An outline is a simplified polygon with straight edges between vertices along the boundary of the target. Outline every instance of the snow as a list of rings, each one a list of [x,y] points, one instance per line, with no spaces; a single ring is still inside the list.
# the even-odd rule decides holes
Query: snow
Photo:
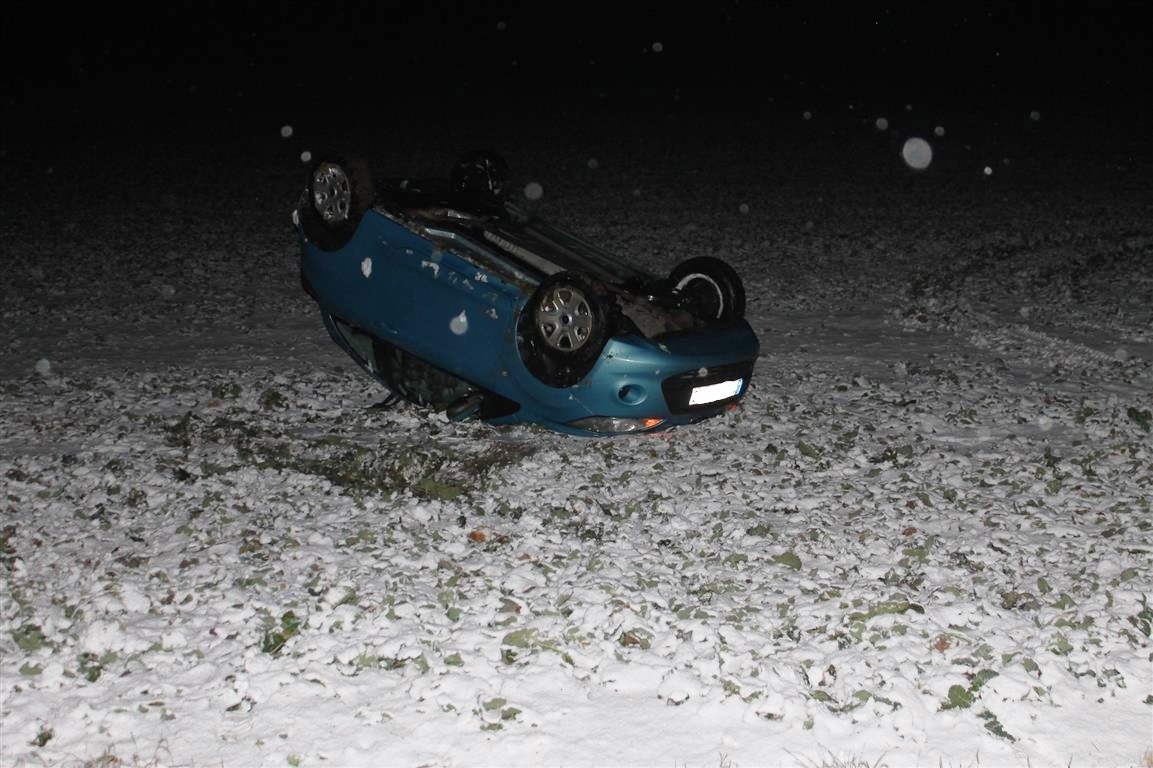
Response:
[[[520,125],[508,160],[556,190],[535,208],[607,248],[664,271],[687,256],[718,252],[745,276],[749,317],[763,344],[748,397],[736,412],[667,434],[591,441],[529,428],[497,429],[408,408],[371,409],[386,396],[331,343],[297,275],[296,242],[283,217],[302,184],[295,158],[263,140],[239,141],[221,156],[246,157],[243,175],[202,162],[197,135],[163,153],[53,160],[54,175],[12,153],[2,160],[14,185],[0,288],[0,571],[0,763],[7,765],[743,765],[1135,765],[1151,759],[1153,547],[1153,239],[1142,160],[1116,165],[1095,133],[1063,146],[1061,162],[1028,147],[992,147],[1015,162],[979,186],[946,153],[918,174],[895,162],[889,136],[846,123],[831,139],[800,123],[763,142],[763,125],[699,118],[628,127],[565,116],[563,124]],[[400,168],[443,137],[445,170],[457,145],[432,125],[408,146],[391,135],[373,165]],[[476,143],[497,147],[502,134],[491,123],[454,126]],[[977,141],[956,118],[949,141]],[[157,192],[156,179],[180,179],[179,192]],[[586,148],[602,161],[597,174],[586,173]]]
[[[908,166],[916,170],[924,170],[931,164],[933,154],[931,145],[921,137],[909,137],[902,146],[902,157]]]

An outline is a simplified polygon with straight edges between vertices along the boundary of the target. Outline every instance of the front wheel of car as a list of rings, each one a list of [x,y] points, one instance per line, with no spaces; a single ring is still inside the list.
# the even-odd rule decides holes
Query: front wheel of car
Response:
[[[561,272],[544,279],[530,298],[521,316],[519,331],[522,358],[531,372],[547,385],[559,387],[572,386],[585,376],[598,359],[610,332],[611,313],[608,299],[603,290],[592,281],[577,273]]]
[[[305,199],[299,210],[301,226],[307,239],[325,252],[341,249],[352,237],[362,217],[373,204],[374,188],[370,170],[361,159],[326,155],[311,165]]]
[[[671,272],[668,281],[674,295],[685,309],[698,318],[707,321],[729,321],[744,317],[746,298],[742,280],[738,274],[727,262],[715,257],[702,256],[691,258],[680,263]]]

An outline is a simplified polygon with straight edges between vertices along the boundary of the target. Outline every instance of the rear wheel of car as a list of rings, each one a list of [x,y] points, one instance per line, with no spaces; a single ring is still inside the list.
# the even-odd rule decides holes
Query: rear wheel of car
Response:
[[[687,310],[700,319],[708,321],[726,321],[738,319],[744,316],[746,299],[742,280],[734,269],[727,263],[719,258],[704,256],[691,258],[678,264],[671,272],[668,281],[673,291]]]
[[[562,272],[546,278],[532,295],[521,316],[519,331],[522,359],[533,374],[549,386],[566,387],[575,384],[586,375],[598,359],[610,332],[611,317],[608,300],[603,290],[592,281],[578,273]]]
[[[327,156],[320,159],[311,166],[305,202],[300,209],[301,226],[306,237],[322,250],[331,251],[341,248],[351,239],[363,215],[372,206],[374,195],[373,181],[367,165],[361,159]]]
[[[450,181],[451,188],[455,193],[477,197],[498,199],[503,197],[507,187],[509,171],[506,161],[495,150],[472,150],[460,158],[452,170]]]

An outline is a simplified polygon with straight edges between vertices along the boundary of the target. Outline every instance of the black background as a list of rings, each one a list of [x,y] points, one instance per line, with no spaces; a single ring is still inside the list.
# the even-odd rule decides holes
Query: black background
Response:
[[[203,2],[145,5],[139,10],[69,10],[44,3],[11,8],[3,28],[6,152],[18,144],[134,128],[149,129],[228,116],[233,121],[274,119],[296,110],[383,119],[399,110],[421,108],[445,114],[481,108],[501,112],[573,110],[719,112],[856,103],[877,110],[913,103],[972,114],[1033,110],[1143,125],[1152,110],[1153,28],[1143,2],[1089,3],[903,4],[704,2],[673,10],[665,3],[557,3],[504,1],[478,3],[311,3],[296,7],[270,3]]]

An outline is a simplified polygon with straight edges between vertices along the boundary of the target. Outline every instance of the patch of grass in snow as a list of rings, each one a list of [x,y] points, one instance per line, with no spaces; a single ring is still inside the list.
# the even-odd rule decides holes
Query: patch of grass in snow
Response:
[[[1140,409],[1133,407],[1129,407],[1126,413],[1129,419],[1134,422],[1145,432],[1150,432],[1153,427],[1153,413],[1149,410]]]
[[[537,628],[529,627],[524,627],[508,632],[501,640],[501,661],[506,664],[524,664],[531,655],[542,652],[550,652],[559,655],[563,662],[570,667],[574,664],[573,659],[564,649],[564,641],[553,638],[540,632]]]
[[[482,720],[482,730],[502,730],[505,723],[516,720],[523,710],[509,704],[507,699],[498,696],[479,701],[474,713]]]
[[[212,385],[210,389],[210,393],[213,399],[222,401],[239,399],[243,390],[240,384],[236,382],[227,382]]]
[[[1016,737],[1007,732],[996,716],[990,711],[986,709],[977,713],[977,716],[984,721],[984,727],[992,734],[1008,741],[1013,742],[1017,741]]]
[[[802,567],[802,562],[800,558],[794,551],[790,550],[773,557],[773,562],[784,567],[799,571]]]
[[[1140,599],[1142,610],[1135,614],[1127,617],[1127,621],[1143,635],[1147,639],[1153,636],[1153,607],[1149,603],[1146,595],[1142,595]]]
[[[642,628],[632,628],[621,633],[618,639],[618,643],[623,647],[628,648],[638,648],[642,650],[650,650],[654,636],[650,631]]]
[[[572,540],[603,543],[606,532],[606,522],[611,524],[611,520],[603,519],[589,519],[588,515],[574,509],[554,506],[547,511],[547,518],[565,538]]]
[[[909,466],[912,462],[914,454],[914,450],[912,446],[908,444],[893,447],[895,446],[886,447],[879,455],[869,459],[870,463],[877,464],[887,464],[894,467],[904,467]]]
[[[277,397],[262,397],[261,408],[277,412],[265,419],[238,409],[210,418],[191,412],[160,424],[167,445],[189,452],[189,456],[216,455],[226,460],[201,460],[198,473],[177,466],[172,471],[190,481],[199,476],[221,476],[250,466],[265,470],[296,472],[321,477],[353,496],[410,494],[428,500],[453,501],[483,487],[485,478],[495,470],[521,460],[535,448],[513,442],[490,445],[486,443],[424,441],[418,444],[381,442],[373,447],[334,433],[313,441],[294,437],[286,431]]]
[[[262,392],[259,399],[260,407],[265,410],[278,410],[286,408],[288,404],[288,400],[285,395],[274,387],[269,387]]]
[[[266,619],[271,625],[266,628],[261,641],[261,650],[265,653],[275,656],[279,656],[289,640],[299,634],[302,624],[301,619],[292,611],[286,611],[277,622],[270,617]]]
[[[423,673],[427,673],[431,668],[430,664],[423,654],[412,656],[385,656],[366,652],[357,656],[351,661],[351,665],[357,672],[368,669],[374,669],[386,671],[394,671],[412,665]],[[458,655],[459,666],[463,664]],[[446,658],[445,664],[452,665]]]
[[[15,546],[13,546],[12,541],[18,531],[16,525],[6,525],[0,531],[0,565],[8,570],[12,570],[17,553]]]
[[[822,747],[820,758],[814,759],[789,753],[797,760],[797,764],[810,768],[887,768],[887,764],[881,762],[883,755],[871,763],[861,756],[839,756]]]
[[[976,701],[979,690],[990,680],[997,676],[997,672],[987,669],[983,669],[970,676],[969,684],[965,686],[955,684],[950,686],[947,696],[947,700],[941,705],[941,709],[967,709]]]
[[[81,653],[78,658],[78,665],[77,670],[80,675],[89,682],[96,682],[101,676],[105,668],[119,660],[119,655],[112,651],[107,651],[103,654]]]

